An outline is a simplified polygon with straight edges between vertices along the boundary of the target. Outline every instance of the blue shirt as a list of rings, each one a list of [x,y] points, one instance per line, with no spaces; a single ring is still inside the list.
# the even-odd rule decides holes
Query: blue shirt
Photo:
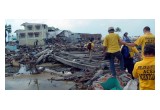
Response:
[[[131,42],[132,41],[128,38],[130,37],[127,37],[123,36],[123,41],[127,42]]]

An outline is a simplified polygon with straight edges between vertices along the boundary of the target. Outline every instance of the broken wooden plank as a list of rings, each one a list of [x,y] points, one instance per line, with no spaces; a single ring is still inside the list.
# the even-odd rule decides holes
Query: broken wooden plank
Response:
[[[53,67],[62,66],[62,64],[57,64],[47,63],[43,63],[39,65],[35,65],[38,67]]]
[[[33,56],[37,57],[41,56],[41,55],[46,53],[49,52],[49,49],[46,49],[40,52]]]
[[[57,72],[57,71],[46,68],[46,69],[43,71],[48,72],[52,74],[56,74],[62,76],[69,76],[73,74],[70,72],[63,72],[65,71],[61,72]]]

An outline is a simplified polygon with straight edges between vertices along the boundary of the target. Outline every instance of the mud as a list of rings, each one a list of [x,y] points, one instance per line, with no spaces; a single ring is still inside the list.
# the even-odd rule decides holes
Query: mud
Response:
[[[75,85],[76,84],[72,81],[57,81],[51,80],[53,81],[47,80],[51,77],[53,77],[53,76],[54,75],[52,75],[48,73],[40,73],[42,74],[32,75],[25,75],[23,74],[15,75],[12,77],[6,77],[5,84],[5,89],[8,90],[68,90],[74,87]],[[58,76],[54,76],[54,77],[56,77],[57,79]]]
[[[91,90],[95,89],[94,87],[95,81],[97,81],[101,78],[111,73],[109,69],[109,62],[105,60],[104,62],[104,57],[102,54],[102,47],[97,47],[95,51],[92,56],[92,60],[89,60],[89,55],[88,50],[84,47],[76,47],[76,45],[59,43],[58,42],[52,45],[36,46],[18,46],[18,50],[16,51],[11,51],[6,49],[5,54],[5,89],[8,90]],[[77,58],[78,60],[79,58],[79,63],[90,65],[94,66],[95,65],[99,67],[95,69],[85,69],[79,66],[75,66],[76,63],[72,63],[74,64],[70,65],[67,63],[61,62],[56,59],[54,55],[56,55],[54,54],[58,53],[59,57],[63,57],[62,52],[63,54],[65,53],[68,60],[75,62],[78,62]],[[124,87],[126,84],[130,79],[126,77],[122,76],[119,79],[122,86]],[[106,66],[103,72],[96,73],[101,69],[102,69],[101,64],[105,62]],[[114,66],[119,70],[118,63],[117,61]],[[104,78],[103,83],[108,78]],[[101,44],[96,44],[99,45]]]

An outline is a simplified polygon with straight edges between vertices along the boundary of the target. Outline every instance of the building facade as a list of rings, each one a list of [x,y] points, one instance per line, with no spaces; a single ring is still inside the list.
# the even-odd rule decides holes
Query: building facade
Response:
[[[24,23],[20,26],[24,26],[24,29],[18,30],[15,31],[17,38],[18,42],[19,40],[19,45],[33,45],[37,43],[39,44],[37,45],[44,45],[48,43],[46,43],[49,39],[53,39],[54,38],[62,40],[68,42],[68,43],[73,42],[79,42],[83,41],[88,42],[92,37],[95,41],[96,40],[100,41],[102,36],[101,34],[97,34],[81,33],[74,33],[68,30],[60,30],[57,28],[53,27],[49,27],[45,24],[35,23],[26,23],[28,22]]]
[[[44,45],[44,39],[47,38],[48,32],[48,26],[46,24],[34,23],[23,23],[22,26],[24,26],[24,30],[17,30],[15,31],[17,38],[19,42],[19,45],[34,45],[35,41],[39,40],[38,41],[38,45]]]

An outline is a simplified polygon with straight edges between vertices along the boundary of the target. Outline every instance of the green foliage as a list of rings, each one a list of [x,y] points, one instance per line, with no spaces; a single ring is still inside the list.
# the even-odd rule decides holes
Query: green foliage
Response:
[[[7,25],[6,23],[5,28],[5,44],[6,42],[7,32],[8,34],[12,32],[12,28],[11,25]]]
[[[115,27],[115,32],[121,32],[121,28],[117,27],[116,29]]]
[[[5,31],[9,33],[13,32],[12,31],[11,27],[12,29],[11,25],[5,25]]]

